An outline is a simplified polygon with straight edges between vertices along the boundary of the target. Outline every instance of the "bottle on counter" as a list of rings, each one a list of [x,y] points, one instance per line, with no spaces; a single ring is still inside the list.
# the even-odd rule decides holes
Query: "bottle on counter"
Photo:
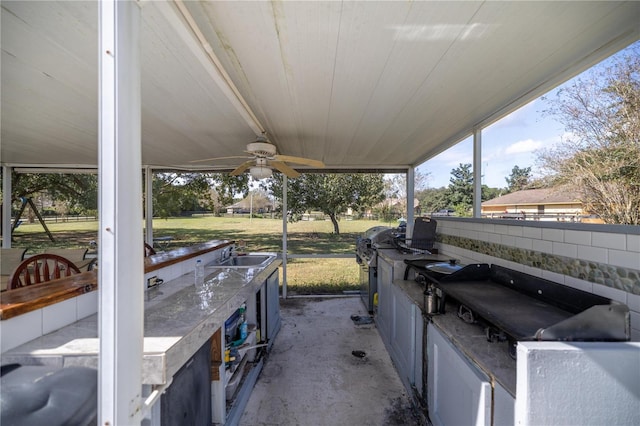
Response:
[[[198,286],[202,286],[204,283],[204,266],[201,260],[200,259],[196,261],[195,272],[194,274],[195,278],[195,285]]]
[[[247,338],[248,332],[248,325],[246,319],[246,306],[244,303],[240,308],[239,310],[240,314],[240,339],[243,340]]]

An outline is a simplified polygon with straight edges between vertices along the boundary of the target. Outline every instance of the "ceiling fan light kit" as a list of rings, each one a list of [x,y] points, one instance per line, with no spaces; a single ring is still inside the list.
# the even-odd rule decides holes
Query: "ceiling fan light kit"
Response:
[[[255,167],[251,167],[250,169],[250,173],[253,178],[257,180],[268,178],[272,176],[272,169],[268,167],[257,166]]]

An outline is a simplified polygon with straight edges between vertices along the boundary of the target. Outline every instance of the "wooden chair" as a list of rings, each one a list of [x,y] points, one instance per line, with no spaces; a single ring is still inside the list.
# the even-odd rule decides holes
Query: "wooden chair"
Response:
[[[156,254],[156,252],[153,247],[148,244],[149,243],[144,243],[144,257],[148,257],[148,256]]]
[[[47,282],[52,280],[70,276],[81,272],[77,266],[69,260],[61,256],[43,253],[28,258],[21,262],[9,277],[8,284],[8,290],[11,290],[35,284]]]
[[[65,249],[47,249],[43,252],[46,254],[54,254],[65,258],[71,261],[82,271],[87,271],[91,270],[97,261],[97,258],[87,258],[86,256],[89,248],[83,248],[69,249],[63,248]]]

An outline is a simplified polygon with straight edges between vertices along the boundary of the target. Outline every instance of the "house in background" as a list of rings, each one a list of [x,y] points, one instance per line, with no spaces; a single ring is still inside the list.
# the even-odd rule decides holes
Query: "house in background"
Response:
[[[481,206],[481,213],[483,218],[494,218],[528,220],[582,222],[601,223],[603,222],[584,209],[577,192],[565,186],[560,187],[533,189],[517,191],[483,202]]]
[[[266,196],[261,194],[250,194],[249,196],[227,207],[227,214],[232,214],[241,213],[248,214],[252,212],[258,214],[271,213],[274,209],[274,202]]]

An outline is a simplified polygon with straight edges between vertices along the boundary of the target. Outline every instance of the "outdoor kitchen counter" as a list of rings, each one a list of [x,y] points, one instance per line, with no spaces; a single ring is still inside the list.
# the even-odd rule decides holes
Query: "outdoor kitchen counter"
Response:
[[[193,271],[145,292],[143,364],[142,379],[144,384],[165,384],[239,307],[250,297],[255,297],[255,292],[280,265],[281,261],[275,260],[263,268],[205,268],[206,285],[198,290],[194,284]],[[2,354],[2,363],[43,364],[60,366],[79,365],[96,367],[99,342],[97,335],[98,325],[97,315],[93,315],[51,333],[21,345]]]
[[[512,396],[516,396],[516,361],[508,355],[508,342],[498,342],[494,343],[488,342],[483,328],[475,324],[469,324],[458,318],[453,304],[447,304],[445,308],[446,314],[431,315],[430,319],[434,326],[453,343],[455,347],[491,378],[502,385]],[[398,287],[419,307],[423,309],[424,301],[423,292],[425,287],[414,281],[396,280],[392,283]]]

